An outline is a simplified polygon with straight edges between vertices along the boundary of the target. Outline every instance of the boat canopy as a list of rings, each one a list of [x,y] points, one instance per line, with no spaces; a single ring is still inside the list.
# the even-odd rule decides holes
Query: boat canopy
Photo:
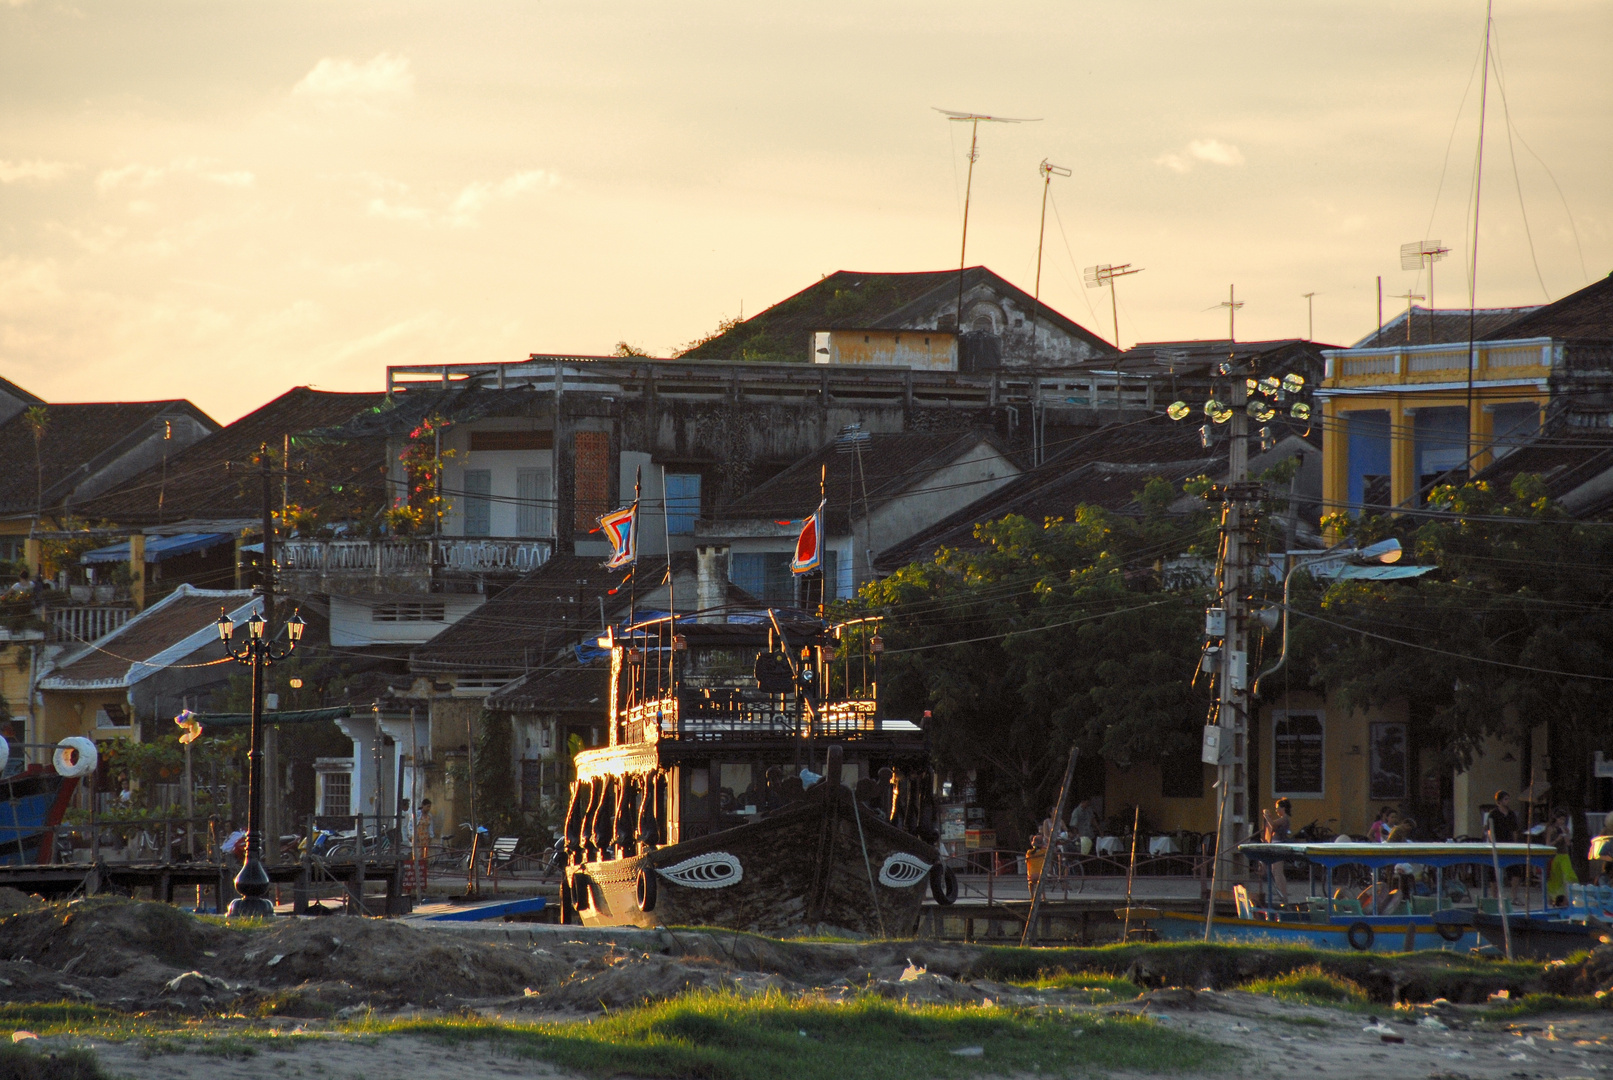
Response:
[[[1509,843],[1491,845],[1487,843],[1414,843],[1335,842],[1314,844],[1296,843],[1247,843],[1239,846],[1238,853],[1258,859],[1275,858],[1304,861],[1328,868],[1345,865],[1360,865],[1375,868],[1404,863],[1441,867],[1472,864],[1508,867],[1529,864],[1545,868],[1556,853],[1552,846]]]

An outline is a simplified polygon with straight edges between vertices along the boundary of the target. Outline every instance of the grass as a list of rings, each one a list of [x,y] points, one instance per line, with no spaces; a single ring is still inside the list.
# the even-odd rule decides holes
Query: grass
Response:
[[[7,1042],[0,1044],[0,1076],[8,1080],[111,1080],[90,1051],[79,1049],[59,1049],[47,1052],[40,1052],[30,1048],[27,1043],[15,1044]]]
[[[724,993],[698,993],[588,1021],[516,1024],[477,1019],[444,1019],[362,1023],[349,1029],[374,1034],[412,1034],[447,1042],[489,1041],[511,1056],[537,1059],[591,1075],[655,1076],[675,1080],[843,1080],[848,1076],[877,1075],[883,1080],[922,1080],[992,1074],[1128,1070],[1167,1073],[1213,1068],[1229,1059],[1229,1052],[1205,1039],[1169,1030],[1146,1019],[1090,1017],[997,1008],[897,1005],[871,996],[844,1003],[794,1000],[781,995],[741,996]],[[980,1052],[964,1057],[954,1051],[971,1048]]]
[[[1016,981],[1010,985],[1036,990],[1058,991],[1081,996],[1087,1004],[1103,1004],[1134,999],[1143,992],[1140,986],[1124,978],[1105,973],[1086,971],[1051,970],[1039,972],[1035,979]]]
[[[1369,1001],[1369,995],[1358,983],[1324,971],[1318,964],[1279,976],[1259,979],[1244,984],[1240,989],[1256,993],[1265,994],[1284,1000],[1320,1005],[1366,1005]]]
[[[1481,1012],[1476,1018],[1489,1021],[1502,1021],[1555,1013],[1592,1012],[1610,1008],[1609,998],[1577,997],[1552,994],[1528,994],[1523,997],[1492,1005]]]

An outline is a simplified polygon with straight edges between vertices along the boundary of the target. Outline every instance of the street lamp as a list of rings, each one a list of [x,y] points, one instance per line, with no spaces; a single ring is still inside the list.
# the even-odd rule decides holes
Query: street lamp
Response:
[[[274,907],[267,897],[270,882],[262,861],[261,807],[262,797],[262,734],[265,667],[289,658],[301,639],[306,624],[297,612],[285,625],[288,642],[284,649],[276,649],[268,633],[268,623],[261,612],[255,612],[245,623],[249,634],[238,646],[234,642],[234,624],[222,610],[216,625],[228,656],[251,668],[251,715],[248,760],[248,815],[245,858],[233,886],[240,895],[229,904],[229,917],[271,917]]]
[[[1257,696],[1264,679],[1282,669],[1287,663],[1289,644],[1289,611],[1290,585],[1295,572],[1301,568],[1340,558],[1355,565],[1378,564],[1388,565],[1399,561],[1404,553],[1399,539],[1391,538],[1363,547],[1352,547],[1346,543],[1300,559],[1285,573],[1281,608],[1282,632],[1282,646],[1280,656],[1276,662],[1257,676],[1251,691],[1251,696]]]

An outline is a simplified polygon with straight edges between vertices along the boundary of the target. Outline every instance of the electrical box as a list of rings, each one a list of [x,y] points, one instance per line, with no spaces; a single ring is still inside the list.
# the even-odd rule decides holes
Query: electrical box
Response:
[[[1205,764],[1218,765],[1223,764],[1223,731],[1219,726],[1209,725],[1204,728],[1201,755],[1201,759]],[[1230,747],[1230,738],[1226,743]]]
[[[1247,653],[1239,651],[1229,651],[1227,655],[1227,674],[1228,684],[1232,689],[1241,691],[1247,689]]]
[[[1221,607],[1212,607],[1205,610],[1205,633],[1207,637],[1217,638],[1226,636],[1226,610]]]

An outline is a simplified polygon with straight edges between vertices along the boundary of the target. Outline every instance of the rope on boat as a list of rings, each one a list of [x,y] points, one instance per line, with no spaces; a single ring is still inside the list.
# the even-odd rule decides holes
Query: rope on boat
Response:
[[[879,904],[863,829],[860,817],[859,801],[854,790],[852,796],[854,815],[857,825],[862,854],[872,902],[882,938],[888,936],[883,922],[882,911]]]

